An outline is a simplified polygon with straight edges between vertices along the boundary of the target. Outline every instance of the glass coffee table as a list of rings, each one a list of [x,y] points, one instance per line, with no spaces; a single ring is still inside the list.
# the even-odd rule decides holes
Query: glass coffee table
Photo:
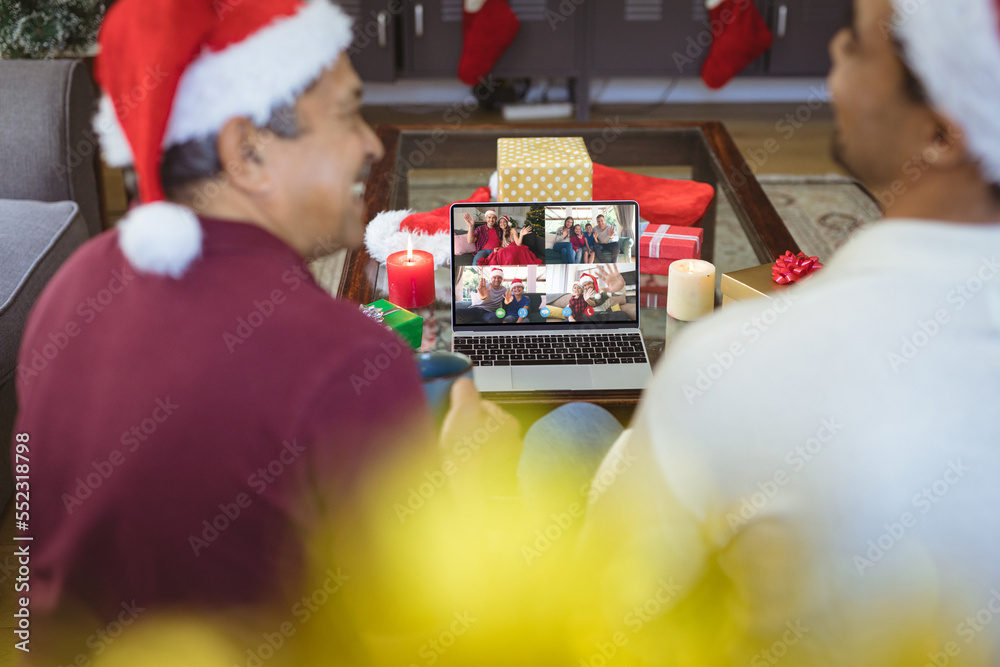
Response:
[[[371,221],[380,211],[406,209],[427,211],[468,197],[476,188],[487,185],[496,165],[496,140],[503,137],[582,136],[594,162],[645,175],[688,179],[710,184],[716,188],[716,198],[696,226],[704,228],[703,258],[717,266],[717,303],[721,303],[718,286],[722,273],[768,262],[789,250],[798,253],[798,247],[723,125],[717,122],[693,123],[655,123],[627,126],[599,124],[564,126],[478,126],[466,129],[449,126],[378,126],[377,131],[387,155],[372,168],[366,193],[366,215]],[[387,297],[385,267],[371,258],[363,247],[346,255],[337,295],[360,304]],[[640,296],[640,325],[650,360],[655,365],[675,335],[686,325],[666,316],[665,293],[649,291]],[[450,293],[451,269],[445,265],[434,275],[439,291],[437,303],[416,311],[425,318],[422,350],[451,349]],[[639,391],[601,391],[597,392],[556,392],[486,396],[505,404],[532,404],[544,406],[582,399],[612,408],[632,409],[639,400]],[[640,291],[644,285],[665,285],[665,277],[640,275]]]

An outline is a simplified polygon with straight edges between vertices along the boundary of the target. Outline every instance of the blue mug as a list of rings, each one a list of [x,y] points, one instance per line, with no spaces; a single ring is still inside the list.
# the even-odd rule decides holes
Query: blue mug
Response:
[[[422,379],[425,394],[427,398],[435,424],[440,427],[449,408],[451,388],[455,381],[462,377],[472,377],[473,364],[471,359],[464,355],[452,352],[440,351],[420,353],[416,357]]]

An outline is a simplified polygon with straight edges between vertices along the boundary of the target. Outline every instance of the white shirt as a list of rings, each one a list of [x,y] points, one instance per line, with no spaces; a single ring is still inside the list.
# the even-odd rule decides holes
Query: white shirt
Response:
[[[712,562],[719,562],[746,605],[748,634],[788,641],[787,623],[802,623],[795,648],[838,664],[880,664],[888,635],[908,627],[924,640],[936,629],[941,643],[967,659],[994,644],[1000,627],[1000,225],[961,225],[912,220],[885,220],[854,237],[823,270],[778,298],[736,304],[687,329],[660,363],[633,423],[634,431],[615,446],[601,470],[626,455],[644,463],[629,466],[630,484],[613,484],[593,506],[592,530],[646,532],[654,526],[658,573],[692,588]],[[636,515],[629,528],[606,528],[628,515]],[[747,654],[753,664],[773,664],[758,654]],[[801,655],[788,664],[807,664]]]

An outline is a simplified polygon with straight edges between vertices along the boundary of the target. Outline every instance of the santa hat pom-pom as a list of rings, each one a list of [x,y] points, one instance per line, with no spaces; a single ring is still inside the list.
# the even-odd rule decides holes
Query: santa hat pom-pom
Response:
[[[99,138],[104,162],[111,167],[124,167],[134,164],[134,158],[130,145],[116,113],[113,103],[107,95],[103,95],[99,103],[98,110],[93,120],[93,127]]]
[[[130,212],[118,226],[119,234],[119,245],[126,258],[140,272],[164,275],[180,278],[189,266],[201,254],[202,230],[196,215],[187,208],[166,202],[158,202],[140,206]]]
[[[405,218],[412,214],[413,210],[393,210],[380,212],[367,226],[365,234],[365,244],[370,256],[381,263],[385,262],[389,254],[406,247],[405,235],[400,231],[400,225]],[[399,245],[402,237],[402,246]]]

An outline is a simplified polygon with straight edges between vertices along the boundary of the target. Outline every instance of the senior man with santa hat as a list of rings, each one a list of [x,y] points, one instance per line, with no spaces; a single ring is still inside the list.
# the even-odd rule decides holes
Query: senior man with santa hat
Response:
[[[187,608],[214,610],[285,604],[299,592],[305,567],[304,530],[353,493],[360,474],[389,456],[395,444],[415,447],[434,440],[423,390],[411,353],[395,334],[361,314],[357,306],[333,299],[312,279],[305,262],[341,247],[355,248],[363,239],[362,198],[369,165],[383,156],[383,147],[360,113],[362,86],[344,51],[352,40],[350,19],[328,0],[243,2],[120,0],[110,9],[102,27],[96,74],[104,95],[97,121],[108,163],[134,167],[141,201],[116,228],[88,242],[64,265],[37,302],[23,339],[18,380],[19,414],[16,431],[31,443],[32,549],[31,611],[37,638],[67,645],[67,665],[84,647],[85,636],[130,611]],[[54,331],[74,333],[43,369],[26,363]],[[459,394],[461,414],[479,417],[478,395],[469,385]],[[44,629],[62,616],[78,621],[82,635]],[[82,308],[104,293],[99,308]]]

